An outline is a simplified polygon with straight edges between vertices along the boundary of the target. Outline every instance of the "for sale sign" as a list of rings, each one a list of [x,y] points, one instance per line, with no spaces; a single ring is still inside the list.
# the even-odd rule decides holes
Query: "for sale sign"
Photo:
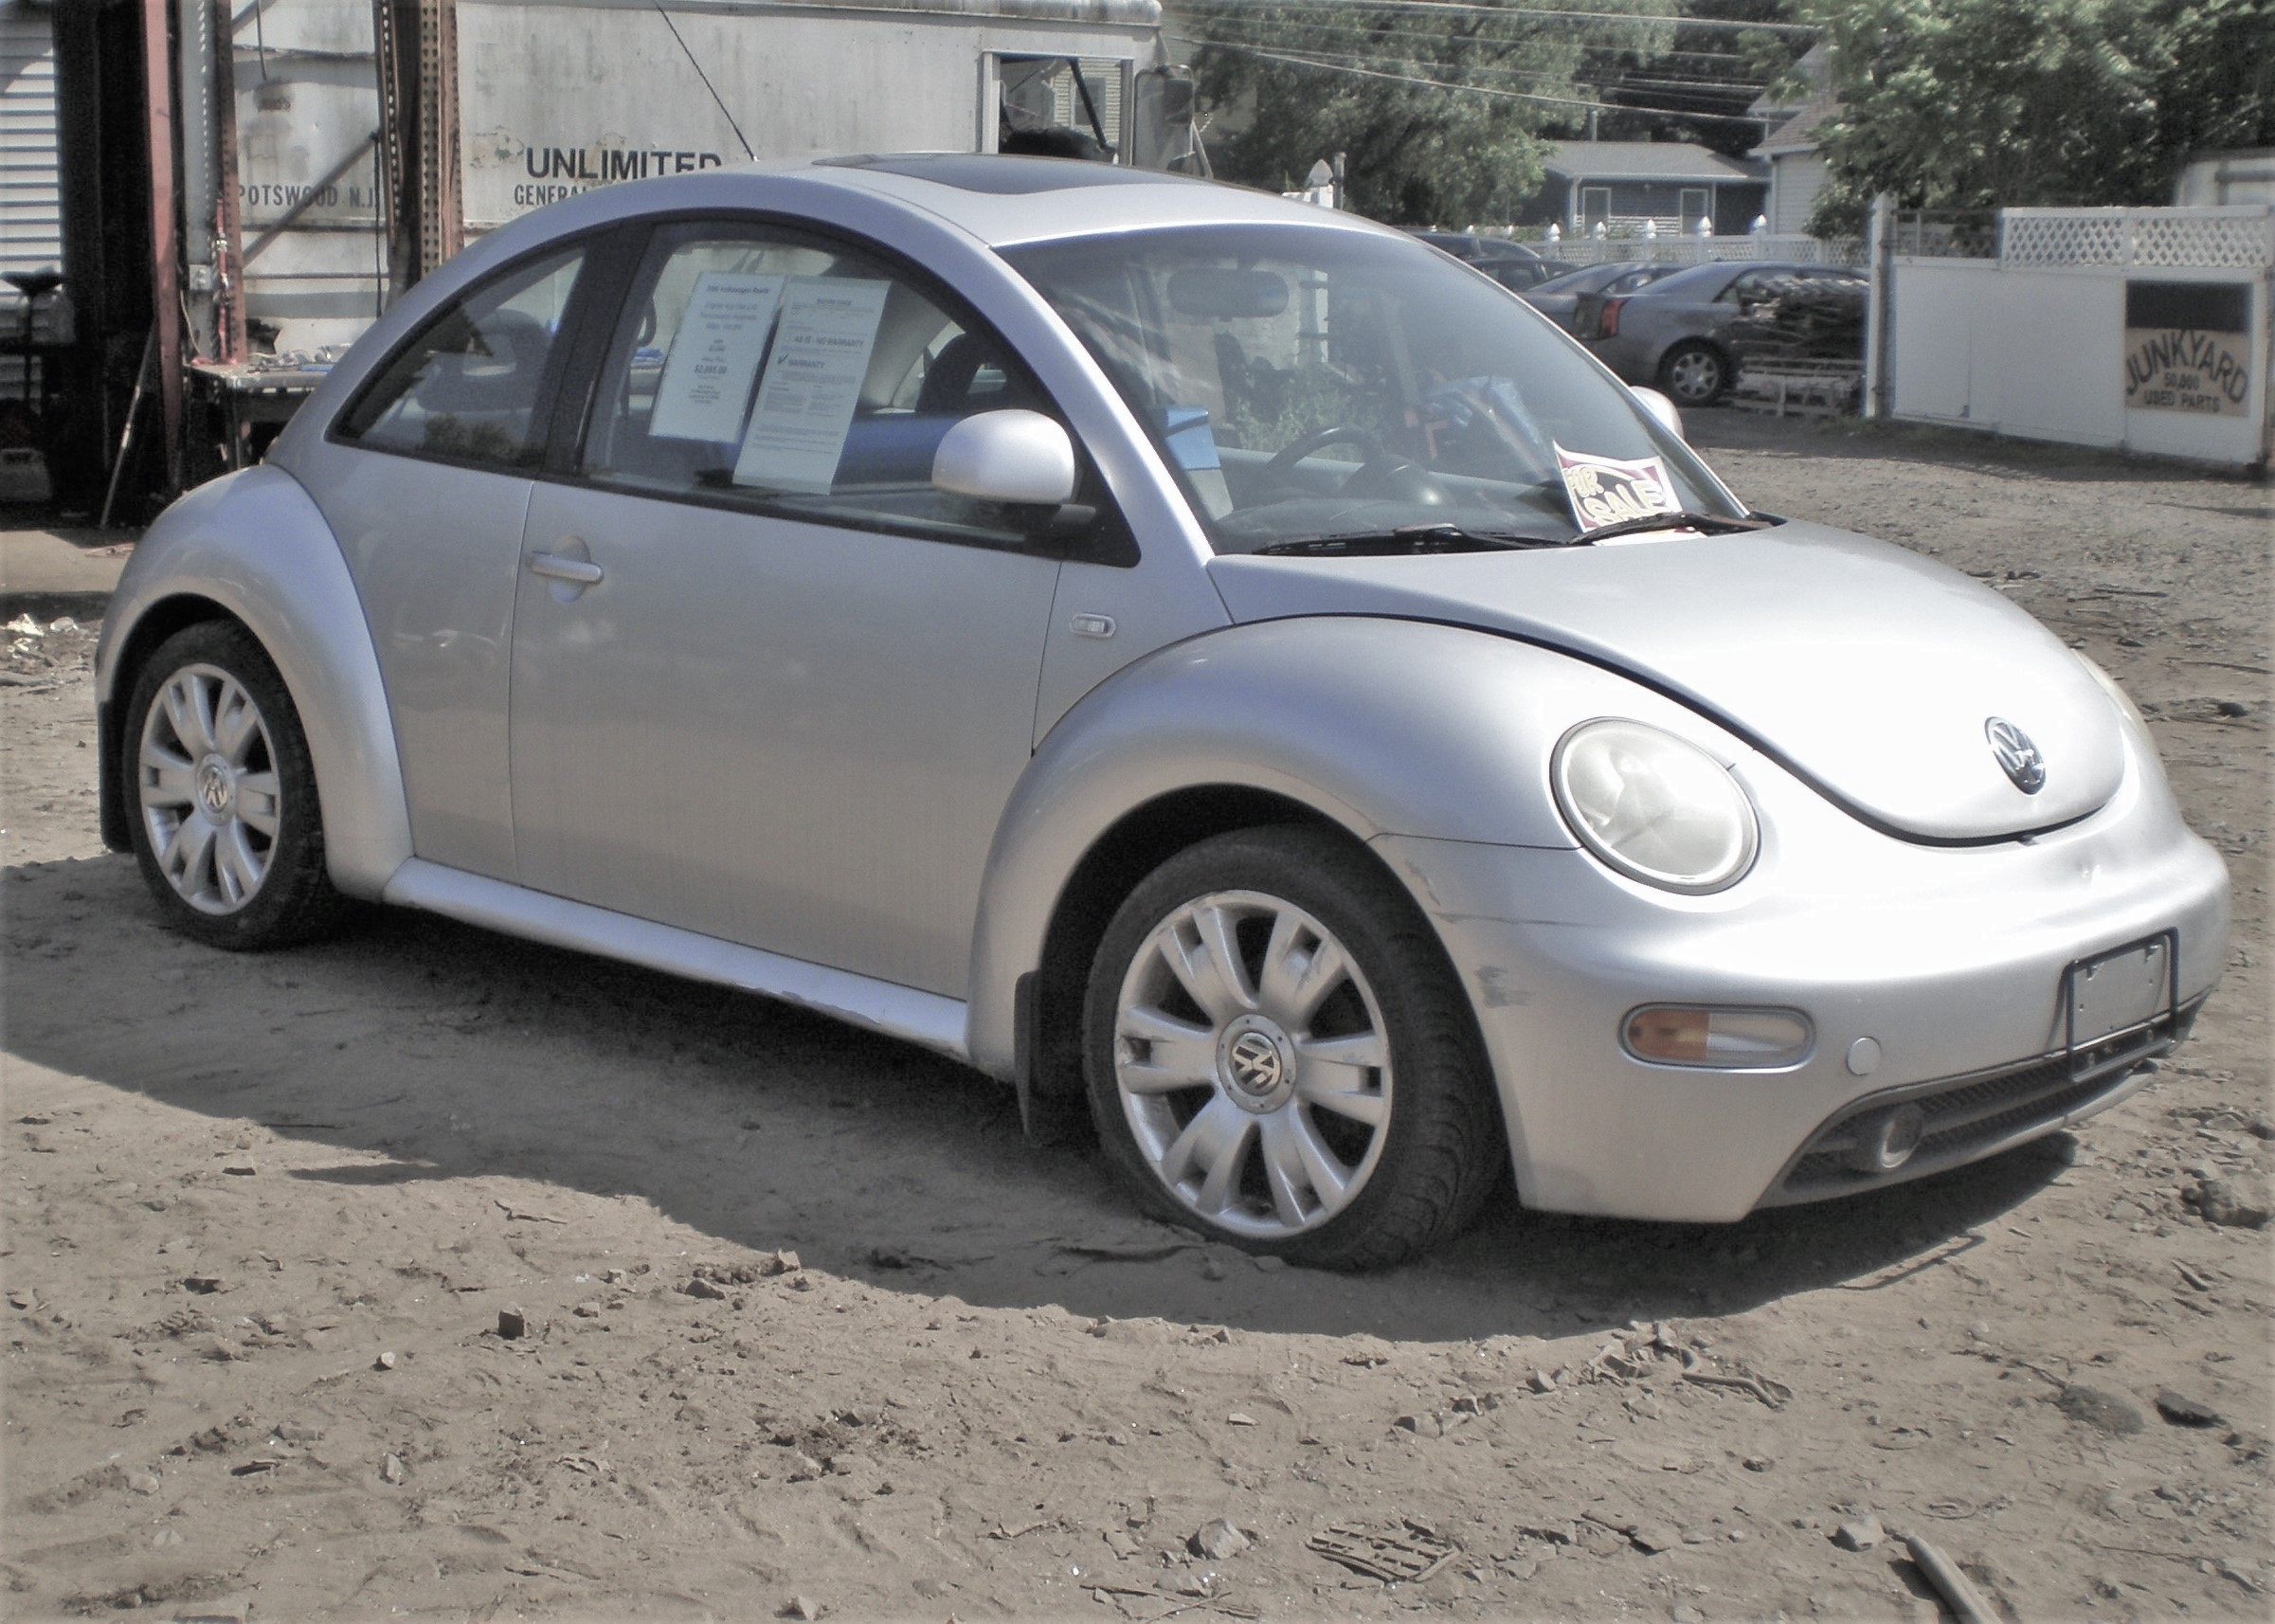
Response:
[[[1656,457],[1631,460],[1573,452],[1552,442],[1576,523],[1582,533],[1658,513],[1679,512],[1682,506],[1662,460]]]
[[[2248,362],[2249,290],[2248,284],[2156,281],[2127,282],[2123,393],[2127,408],[2238,417],[2246,416],[2250,380]]]

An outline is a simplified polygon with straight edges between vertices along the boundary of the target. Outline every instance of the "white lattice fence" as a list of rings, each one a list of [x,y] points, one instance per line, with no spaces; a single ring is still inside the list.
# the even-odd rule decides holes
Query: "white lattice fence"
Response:
[[[2153,267],[2263,270],[2275,263],[2275,212],[2263,206],[2227,208],[2055,209],[2010,208],[2002,211],[2000,262],[2008,267]]]

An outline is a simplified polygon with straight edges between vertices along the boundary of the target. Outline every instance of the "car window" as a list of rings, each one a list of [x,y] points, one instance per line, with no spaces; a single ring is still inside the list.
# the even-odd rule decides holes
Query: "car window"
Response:
[[[1751,271],[1739,276],[1732,280],[1721,296],[1722,301],[1737,303],[1742,307],[1750,306],[1775,295],[1775,274],[1761,271]]]
[[[1552,537],[1576,528],[1574,469],[1592,459],[1648,464],[1681,507],[1720,512],[1729,501],[1691,454],[1531,310],[1406,239],[1334,227],[1209,225],[1019,245],[1003,254],[1066,320],[1147,430],[1219,551],[1237,552],[1421,525]]]
[[[506,469],[533,468],[543,458],[544,426],[538,411],[570,296],[585,258],[580,246],[508,272],[451,305],[393,359],[344,419],[339,432],[364,445]]]
[[[659,232],[634,280],[605,363],[579,468],[593,482],[654,494],[742,501],[798,516],[974,541],[1013,543],[1024,533],[1002,509],[933,488],[932,459],[948,427],[975,412],[1048,406],[999,339],[950,312],[938,291],[859,251],[770,228],[689,226]]]
[[[1576,293],[1591,291],[1619,267],[1585,267],[1577,270],[1561,273],[1537,284],[1533,291],[1540,293]]]

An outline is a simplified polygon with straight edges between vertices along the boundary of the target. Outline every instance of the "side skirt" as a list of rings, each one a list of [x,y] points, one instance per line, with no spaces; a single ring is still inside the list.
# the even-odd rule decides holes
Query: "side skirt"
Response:
[[[472,925],[778,999],[968,1062],[966,1002],[575,902],[413,857],[404,862],[383,889],[386,903],[431,911]]]

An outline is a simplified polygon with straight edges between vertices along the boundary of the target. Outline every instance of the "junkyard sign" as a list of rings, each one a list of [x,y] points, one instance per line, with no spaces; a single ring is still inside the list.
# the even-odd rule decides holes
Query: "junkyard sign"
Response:
[[[2245,284],[2131,280],[2127,283],[2124,348],[2124,398],[2127,408],[2239,417],[2246,415],[2250,383],[2248,361],[2249,289]]]

